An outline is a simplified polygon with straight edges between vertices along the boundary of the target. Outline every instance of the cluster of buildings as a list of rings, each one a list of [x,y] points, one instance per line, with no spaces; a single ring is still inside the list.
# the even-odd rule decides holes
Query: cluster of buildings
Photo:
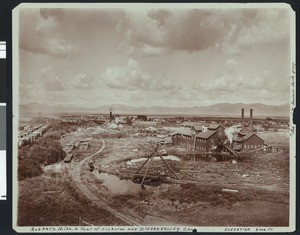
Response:
[[[27,144],[31,142],[41,136],[46,132],[47,126],[46,124],[41,124],[34,126],[32,126],[28,124],[23,124],[19,126],[18,142],[18,146],[23,146],[21,145]]]
[[[99,125],[103,124],[106,120],[107,119],[103,116],[93,115],[63,115],[65,116],[61,116],[58,120],[59,123],[73,125],[79,125],[83,127],[96,127]]]
[[[264,147],[264,141],[256,134],[257,130],[253,122],[253,109],[250,109],[250,117],[245,120],[244,113],[244,109],[242,109],[241,119],[240,123],[234,133],[230,133],[231,137],[229,138],[227,131],[224,125],[215,121],[210,121],[210,123],[202,121],[193,122],[191,121],[185,121],[181,122],[180,127],[173,133],[169,135],[174,146],[179,146],[188,150],[204,152],[208,152],[214,150],[218,144],[225,144],[232,147],[235,151],[248,150]],[[165,137],[169,134],[164,131],[165,122],[164,124],[162,120],[167,121],[162,118],[148,120],[145,115],[145,120],[141,118],[133,118],[131,125],[135,131],[133,137],[145,137],[149,136],[160,137]],[[118,116],[114,116],[110,110],[109,117],[109,123],[115,123]]]
[[[224,144],[231,145],[236,151],[247,150],[252,150],[258,148],[264,147],[264,142],[256,133],[257,130],[253,127],[253,111],[254,110],[250,109],[250,122],[249,126],[245,125],[244,118],[244,109],[242,109],[241,125],[240,129],[232,133],[225,133],[225,127],[221,124],[215,123],[193,122],[183,122],[180,128],[175,132],[171,134],[173,145],[183,147],[189,150],[205,152],[209,152],[216,148],[219,143]],[[232,138],[228,138],[228,134],[232,135]]]
[[[205,124],[201,123],[183,122],[181,126],[176,132],[171,134],[173,145],[180,146],[190,150],[196,150],[204,152],[210,151],[211,147],[216,144],[220,141],[224,141],[226,136],[225,131],[225,127],[221,124]]]
[[[250,109],[250,122],[249,126],[245,126],[244,115],[244,109],[242,109],[241,112],[241,130],[238,132],[234,133],[232,144],[234,149],[239,151],[242,150],[252,150],[258,148],[264,147],[264,140],[263,140],[256,134],[257,130],[253,127],[253,109]]]

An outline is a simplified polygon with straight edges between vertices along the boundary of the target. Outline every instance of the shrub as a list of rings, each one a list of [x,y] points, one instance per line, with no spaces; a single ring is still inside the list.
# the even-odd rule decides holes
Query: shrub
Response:
[[[32,178],[40,175],[43,173],[42,169],[39,163],[38,162],[27,158],[28,159],[23,160],[19,160],[18,171],[18,179],[21,180],[28,178]]]
[[[42,174],[42,170],[41,165],[48,165],[53,164],[60,161],[64,159],[66,154],[63,150],[62,146],[58,141],[46,136],[43,137],[39,138],[39,140],[34,142],[31,147],[27,146],[23,146],[19,149],[19,153],[18,157],[19,161],[18,170],[18,176],[19,180],[28,178],[32,178]]]

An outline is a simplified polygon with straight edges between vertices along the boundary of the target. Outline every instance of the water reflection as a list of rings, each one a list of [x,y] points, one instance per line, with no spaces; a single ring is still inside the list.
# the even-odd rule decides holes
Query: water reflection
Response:
[[[93,171],[95,172],[93,172],[98,179],[102,181],[104,186],[105,186],[113,193],[118,194],[130,192],[135,193],[141,190],[140,185],[138,184],[133,183],[131,180],[122,179],[122,181],[118,176],[111,174],[109,174],[104,172],[100,172],[96,170]]]

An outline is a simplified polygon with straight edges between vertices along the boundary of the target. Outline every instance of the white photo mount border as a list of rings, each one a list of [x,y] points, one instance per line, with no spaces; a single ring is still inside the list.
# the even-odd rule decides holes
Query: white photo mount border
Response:
[[[288,4],[270,3],[240,4],[236,3],[216,4],[185,4],[169,3],[154,4],[150,3],[130,4],[119,3],[115,4],[111,3],[100,4],[82,3],[24,3],[13,9],[13,118],[13,137],[14,135],[13,145],[13,229],[18,232],[32,233],[36,232],[53,233],[61,232],[68,233],[80,232],[85,233],[89,233],[94,232],[98,233],[117,232],[192,232],[195,230],[198,232],[290,232],[295,231],[295,219],[296,209],[295,205],[296,199],[296,193],[295,189],[296,185],[296,160],[295,162],[296,150],[295,148],[296,144],[296,126],[293,122],[293,113],[296,106],[296,96],[295,45],[295,13]],[[230,8],[234,9],[245,8],[284,8],[290,10],[290,63],[291,61],[290,82],[290,109],[291,113],[290,118],[290,223],[288,227],[226,227],[178,226],[74,226],[30,226],[22,227],[17,225],[18,201],[17,157],[18,145],[18,139],[19,107],[19,81],[20,75],[19,70],[20,66],[19,61],[19,15],[19,10],[25,8],[71,8],[84,9],[93,7],[100,8],[118,9],[123,8],[139,8],[143,9],[152,8],[157,8],[180,9],[183,7],[188,8]]]

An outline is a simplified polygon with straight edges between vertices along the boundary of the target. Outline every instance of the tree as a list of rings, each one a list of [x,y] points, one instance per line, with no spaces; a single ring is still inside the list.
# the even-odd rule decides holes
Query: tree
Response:
[[[139,120],[143,121],[147,121],[147,116],[143,115],[138,115],[136,119]]]
[[[40,175],[43,173],[42,169],[39,163],[29,158],[25,158],[27,159],[19,160],[18,167],[18,179],[21,180],[28,178],[32,178]]]
[[[132,118],[128,117],[126,117],[126,124],[128,125],[132,125]]]
[[[27,146],[23,147],[19,150],[18,163],[18,176],[19,180],[23,180],[23,179],[35,177],[42,174],[42,165],[48,165],[53,164],[60,161],[64,159],[66,154],[63,149],[61,145],[57,140],[53,139],[48,136],[43,136],[38,141],[34,142],[30,148]]]

